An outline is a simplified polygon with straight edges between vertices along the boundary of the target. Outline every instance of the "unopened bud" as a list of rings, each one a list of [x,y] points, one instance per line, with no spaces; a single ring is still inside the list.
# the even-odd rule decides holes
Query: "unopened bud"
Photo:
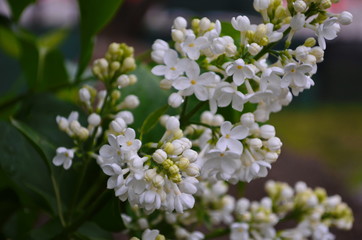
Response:
[[[185,39],[185,35],[182,31],[177,29],[173,29],[171,33],[172,39],[176,42],[183,42]]]
[[[132,57],[128,57],[124,59],[121,70],[123,72],[127,72],[132,71],[136,68],[135,59]]]
[[[96,113],[93,113],[89,115],[88,120],[89,125],[93,126],[97,126],[99,125],[101,121],[101,117]]]
[[[177,17],[174,21],[173,26],[176,30],[177,29],[181,30],[186,28],[187,26],[187,22],[185,18],[178,16],[180,17]]]
[[[212,126],[220,126],[225,120],[223,116],[219,114],[218,114],[214,116],[211,123]]]
[[[129,85],[130,83],[130,79],[128,75],[124,74],[120,75],[117,79],[117,85],[119,85],[121,87],[125,87]]]
[[[181,95],[177,93],[173,93],[169,96],[168,101],[168,103],[171,107],[176,108],[177,108],[183,103],[183,99]]]
[[[153,169],[150,169],[146,170],[144,176],[145,180],[150,182],[151,181],[155,178],[157,174],[156,170],[152,168]]]
[[[168,142],[164,145],[164,147],[163,148],[166,153],[168,154],[172,154],[174,149],[174,147],[172,143]]]
[[[169,159],[166,159],[166,160],[162,162],[162,166],[167,170],[172,166],[174,165],[173,161]]]
[[[298,12],[305,12],[307,8],[307,4],[302,0],[298,0],[294,2],[293,5],[295,11]]]
[[[133,109],[139,106],[140,101],[139,100],[137,96],[133,95],[128,95],[124,100],[122,104],[122,106],[129,109]]]
[[[121,118],[117,118],[111,122],[110,125],[110,129],[115,132],[117,133],[121,133],[126,129],[127,125],[123,119]]]
[[[200,20],[200,22],[199,26],[201,31],[207,31],[210,27],[211,22],[208,18],[204,17]]]
[[[251,127],[255,122],[254,114],[252,113],[246,113],[242,115],[240,119],[240,120],[242,124],[243,125],[247,127]]]
[[[264,125],[260,127],[260,136],[265,139],[267,139],[271,138],[275,136],[275,130],[274,126],[270,125]]]
[[[248,48],[248,52],[253,56],[257,55],[261,50],[263,48],[256,43],[251,43],[253,44],[250,44]]]
[[[343,25],[347,25],[351,24],[353,20],[353,16],[350,12],[346,11],[344,11],[340,14],[339,14],[338,18],[338,22]]]
[[[115,90],[112,91],[111,96],[111,100],[114,102],[118,100],[121,96],[121,92],[120,91],[115,89]]]
[[[89,130],[83,127],[81,127],[75,134],[82,140],[86,140],[89,136]]]
[[[280,150],[280,149],[282,145],[282,144],[281,140],[277,137],[274,137],[270,138],[267,142],[267,146],[270,150],[275,151]]]
[[[168,90],[171,89],[172,85],[172,81],[167,79],[164,79],[160,81],[160,88],[164,90]]]
[[[134,122],[134,118],[133,114],[129,111],[123,111],[119,112],[116,116],[118,119],[118,117],[123,119],[124,120],[126,124],[132,124]]]
[[[89,103],[90,99],[91,99],[91,95],[88,89],[86,88],[81,88],[79,91],[79,97],[81,101],[81,102],[85,103]]]
[[[160,149],[158,149],[153,153],[152,157],[154,160],[156,162],[160,164],[162,164],[167,158],[167,154],[164,150]]]
[[[153,185],[157,188],[161,187],[163,186],[165,182],[163,177],[161,175],[157,175],[152,179]]]
[[[184,170],[189,166],[190,162],[188,159],[183,157],[184,158],[180,158],[180,160],[176,163],[178,167],[182,170]]]
[[[132,74],[129,75],[129,82],[130,80],[129,84],[131,85],[135,85],[133,84],[137,83],[138,80],[136,75]]]
[[[259,149],[261,148],[263,144],[261,140],[258,138],[252,138],[254,139],[250,139],[249,144],[251,148],[255,149]]]
[[[198,153],[195,151],[191,149],[187,149],[182,153],[182,157],[183,156],[189,160],[190,163],[191,161],[191,163],[196,161],[198,156]]]
[[[194,177],[195,177],[199,176],[200,172],[200,170],[198,166],[194,164],[190,164],[186,170],[187,175]]]
[[[168,170],[171,175],[175,175],[175,174],[179,173],[179,169],[177,165],[173,165],[169,167]]]
[[[180,123],[178,119],[176,117],[172,116],[168,118],[166,122],[166,129],[170,131],[175,131],[179,129],[180,129]]]
[[[311,37],[310,37],[306,39],[304,43],[304,46],[308,47],[312,47],[315,46],[316,42],[315,38]]]
[[[321,0],[320,4],[320,8],[322,9],[326,9],[330,8],[332,4],[331,0]]]

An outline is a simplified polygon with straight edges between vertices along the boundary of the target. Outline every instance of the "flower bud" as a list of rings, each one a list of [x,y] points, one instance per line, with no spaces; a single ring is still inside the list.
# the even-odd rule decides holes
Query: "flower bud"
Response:
[[[190,163],[191,162],[192,163],[196,161],[198,156],[198,153],[195,151],[191,149],[186,149],[182,154],[182,156],[188,159]]]
[[[122,66],[121,71],[123,72],[127,72],[132,71],[136,68],[135,59],[132,57],[128,57],[126,58],[125,58],[122,64]]]
[[[119,100],[121,96],[121,92],[119,90],[115,89],[114,89],[111,94],[111,100],[114,102],[118,100],[118,98]]]
[[[131,74],[127,76],[129,76],[129,82],[130,80],[129,85],[135,85],[133,84],[137,83],[138,79],[136,75],[135,74]]]
[[[171,89],[172,85],[172,81],[168,79],[164,79],[160,81],[160,88],[164,90],[167,90]]]
[[[153,168],[151,169],[146,170],[144,176],[145,180],[149,182],[153,180],[156,176],[157,174],[156,169]]]
[[[129,75],[123,74],[121,75],[117,78],[117,85],[119,85],[121,87],[125,87],[129,85],[130,84],[130,80],[128,76]]]
[[[263,10],[265,10],[269,7],[270,3],[270,0],[254,0],[254,1],[253,5],[255,10],[259,12]]]
[[[252,113],[246,113],[242,115],[240,119],[241,123],[247,127],[251,127],[255,122],[254,114]]]
[[[133,114],[129,111],[123,111],[119,112],[116,116],[116,118],[122,118],[125,122],[127,124],[132,124],[134,122],[134,118]]]
[[[171,33],[172,39],[176,42],[183,42],[185,39],[185,34],[180,30],[176,29],[172,29]]]
[[[190,164],[186,170],[186,172],[188,176],[195,177],[199,176],[200,172],[200,170],[198,166],[194,164]]]
[[[332,4],[331,0],[321,0],[320,4],[320,8],[322,9],[326,9],[330,8]]]
[[[85,103],[89,103],[91,98],[91,95],[88,89],[83,87],[83,89],[82,87],[79,91],[79,98],[81,102]]]
[[[165,182],[164,178],[160,175],[156,175],[152,180],[153,184],[156,188],[159,188],[163,186]]]
[[[149,226],[147,219],[143,218],[141,218],[137,220],[138,226],[139,224],[140,229],[144,230],[150,227]]]
[[[139,100],[137,96],[133,95],[128,95],[124,100],[122,104],[125,108],[132,109],[133,109],[139,106],[140,101]]]
[[[282,145],[282,144],[281,140],[277,137],[273,137],[269,139],[268,138],[267,145],[267,146],[270,150],[275,151],[280,150],[280,149]]]
[[[82,140],[86,140],[89,136],[89,130],[83,127],[80,127],[77,132],[74,133],[78,136],[76,137],[78,137]]]
[[[249,142],[250,147],[254,149],[259,149],[261,148],[263,144],[261,140],[258,138],[252,138],[254,139],[250,139]]]
[[[256,43],[253,43],[249,45],[248,48],[248,52],[253,56],[257,55],[261,50],[263,48]]]
[[[173,161],[169,159],[166,159],[163,163],[162,161],[162,166],[167,170],[172,166],[174,165]]]
[[[180,129],[180,123],[178,119],[176,117],[172,116],[168,118],[166,122],[166,129],[170,131],[175,131],[179,129]]]
[[[275,130],[274,126],[270,125],[264,125],[260,127],[260,136],[265,139],[267,139],[271,138],[275,136]]]
[[[307,17],[303,14],[299,13],[297,15],[293,16],[293,18],[291,20],[290,25],[292,29],[292,30],[297,31],[303,28],[305,23],[305,18]]]
[[[101,117],[96,113],[93,113],[89,115],[87,121],[88,119],[88,124],[92,126],[97,126],[99,125],[101,121]]]
[[[183,157],[184,158],[180,158],[180,160],[175,164],[182,170],[184,170],[189,166],[190,162],[188,159]]]
[[[201,31],[203,31],[203,32],[208,30],[210,27],[211,22],[208,18],[204,17],[200,20],[199,26]]]
[[[338,18],[338,22],[343,25],[347,25],[351,24],[353,20],[353,16],[350,12],[346,11],[344,11],[340,14],[339,14]]]
[[[275,152],[267,152],[265,155],[265,160],[270,163],[271,163],[275,162],[278,158],[279,155]]]
[[[169,167],[168,170],[171,175],[175,175],[175,174],[179,173],[180,170],[179,169],[177,165],[173,165]]]
[[[56,119],[56,121],[60,130],[63,131],[67,131],[68,129],[69,122],[68,121],[66,118],[59,116],[57,116]]]
[[[176,108],[177,108],[183,103],[183,99],[181,95],[177,93],[173,93],[169,96],[168,101],[168,103],[171,107]]]
[[[316,42],[315,38],[311,37],[310,37],[306,39],[304,43],[304,46],[308,47],[312,47],[315,46]]]
[[[209,111],[204,111],[201,115],[201,123],[209,125],[211,125],[211,123],[213,119],[213,114]]]
[[[126,123],[123,119],[124,118],[117,118],[111,122],[110,125],[110,129],[115,132],[117,133],[121,133],[127,128],[127,124]]]
[[[177,17],[174,21],[173,26],[176,30],[177,29],[181,30],[186,28],[187,26],[187,22],[185,18],[178,16],[180,17]]]
[[[172,142],[173,148],[173,150],[171,154],[174,155],[180,155],[185,149],[185,145],[179,140],[175,140]]]
[[[311,50],[310,54],[314,55],[316,57],[316,61],[318,62],[322,62],[324,59],[324,50],[320,47],[315,47]]]
[[[158,149],[153,153],[152,157],[154,160],[156,162],[160,164],[162,164],[167,158],[167,154],[164,150],[160,149]]]
[[[163,146],[164,151],[168,154],[172,154],[174,149],[174,145],[172,143],[168,142]]]
[[[293,5],[295,11],[298,12],[305,12],[307,8],[307,4],[302,0],[298,0],[294,2]]]
[[[219,126],[225,121],[223,116],[219,114],[218,114],[214,116],[211,123],[212,126]]]

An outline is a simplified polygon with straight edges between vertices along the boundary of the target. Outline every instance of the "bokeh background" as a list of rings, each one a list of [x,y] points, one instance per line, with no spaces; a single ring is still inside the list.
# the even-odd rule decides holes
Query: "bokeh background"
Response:
[[[294,99],[291,105],[271,117],[270,123],[276,126],[277,134],[284,142],[282,156],[273,167],[267,179],[282,180],[293,184],[299,180],[305,181],[308,185],[325,187],[329,194],[340,194],[353,209],[355,216],[355,222],[352,232],[337,232],[337,239],[362,239],[362,13],[362,0],[342,0],[334,5],[332,11],[336,13],[347,10],[354,14],[354,21],[351,25],[342,27],[338,38],[328,43],[325,55],[325,61],[318,66],[318,74],[314,76],[315,86]],[[102,56],[110,42],[125,42],[135,48],[138,55],[149,49],[155,39],[170,39],[170,28],[174,18],[181,15],[188,19],[207,16],[212,20],[218,19],[228,21],[235,16],[248,14],[254,24],[261,21],[251,7],[253,0],[126,0],[114,19],[98,36],[93,59]],[[72,31],[62,45],[62,52],[69,62],[76,62],[79,51],[78,7],[76,0],[40,0],[26,9],[21,19],[21,24],[39,34],[54,29],[64,27]],[[0,96],[14,90],[13,82],[20,76],[18,63],[8,57],[6,53],[0,51],[0,71],[1,75]],[[264,195],[263,184],[266,179],[254,180],[247,188],[246,195],[252,199],[259,199]],[[11,14],[5,0],[0,0],[0,14],[3,18]],[[312,36],[310,32],[306,31],[296,36],[296,43],[300,43],[308,36]],[[106,0],[99,3],[106,4]]]

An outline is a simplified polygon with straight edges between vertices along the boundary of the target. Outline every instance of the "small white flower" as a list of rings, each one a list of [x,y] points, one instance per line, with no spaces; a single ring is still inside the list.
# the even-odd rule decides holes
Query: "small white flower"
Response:
[[[212,111],[212,112],[216,112],[217,108],[217,106],[220,107],[226,107],[230,105],[231,102],[232,104],[232,108],[236,110],[241,112],[243,109],[244,105],[247,101],[247,97],[244,94],[237,90],[237,86],[233,83],[230,84],[226,82],[222,82],[217,88],[210,102],[210,107]]]
[[[245,32],[249,30],[250,30],[250,21],[248,17],[246,16],[238,16],[237,18],[233,17],[231,21],[233,28],[241,32]]]
[[[229,150],[238,154],[241,154],[243,150],[243,146],[241,142],[238,140],[241,140],[245,138],[249,134],[249,130],[245,127],[243,126],[239,126],[233,127],[233,125],[228,120],[221,125],[220,130],[220,131],[222,135],[219,139],[216,145],[216,147],[222,151],[224,151],[228,148]]]
[[[66,170],[70,168],[72,164],[72,162],[74,155],[75,150],[73,149],[68,149],[63,147],[59,147],[56,151],[56,155],[53,159],[53,163],[54,165],[59,166],[63,165],[64,169],[66,169]]]
[[[187,35],[185,40],[181,45],[182,50],[184,51],[189,58],[193,60],[197,60],[200,56],[200,50],[201,50],[207,47],[209,43],[208,44],[208,39],[205,37],[200,37],[196,38],[196,36],[192,34],[188,34],[190,35]]]
[[[281,87],[284,88],[289,86],[290,85],[294,85],[298,87],[302,87],[302,88],[306,86],[308,82],[308,76],[304,75],[310,73],[313,69],[312,65],[306,64],[301,64],[301,65],[294,63],[290,63],[286,65],[284,69],[285,73],[281,81]]]
[[[201,101],[204,101],[210,98],[209,89],[215,87],[216,83],[220,80],[220,77],[213,72],[207,72],[200,75],[200,70],[199,66],[196,62],[192,61],[188,64],[186,71],[187,77],[181,77],[173,81],[173,86],[178,90],[182,90],[181,94],[185,96],[189,96],[193,94]]]
[[[290,25],[293,31],[297,31],[303,28],[305,23],[306,16],[305,15],[301,13],[296,13],[298,14],[294,15],[291,21]]]
[[[246,223],[234,223],[231,225],[231,229],[230,240],[249,240],[249,225]]]
[[[342,13],[338,15],[338,22],[343,25],[347,25],[351,24],[353,20],[353,15],[349,12],[347,11],[343,11]]]
[[[181,95],[177,93],[173,93],[169,96],[168,101],[168,103],[171,107],[176,108],[178,108],[183,102],[184,101]]]
[[[117,140],[117,137],[112,134],[109,134],[108,137],[108,141],[109,145],[107,144],[102,146],[99,151],[100,157],[107,161],[116,163],[120,163],[121,161],[122,154],[121,149]]]
[[[155,41],[152,46],[153,51],[151,52],[151,56],[154,61],[160,64],[164,63],[164,58],[165,52],[169,50],[170,49],[168,43],[162,40],[159,39]]]
[[[121,150],[125,152],[137,152],[141,146],[141,141],[137,139],[135,139],[136,135],[135,131],[131,128],[127,128],[124,133],[124,135],[121,135],[117,137],[118,142],[121,146]]]
[[[239,86],[244,83],[245,79],[248,78],[253,78],[255,73],[254,72],[254,71],[249,65],[245,64],[244,60],[242,59],[238,59],[233,63],[227,66],[226,68],[226,72],[228,76],[233,76],[233,80],[236,85]]]
[[[180,76],[184,71],[187,64],[185,63],[186,59],[179,59],[176,51],[171,49],[167,51],[166,50],[164,57],[164,61],[165,65],[158,65],[156,66],[151,70],[153,74],[157,75],[158,76],[165,76],[166,79],[174,79]]]
[[[143,232],[142,236],[142,240],[156,240],[156,239],[159,234],[159,230],[153,230],[147,229]]]
[[[317,34],[318,38],[318,43],[320,47],[324,50],[326,49],[326,44],[325,39],[330,40],[332,40],[337,37],[337,34],[340,30],[340,26],[337,21],[338,21],[338,19],[334,17],[332,18],[330,18],[323,23],[318,26],[316,34]]]

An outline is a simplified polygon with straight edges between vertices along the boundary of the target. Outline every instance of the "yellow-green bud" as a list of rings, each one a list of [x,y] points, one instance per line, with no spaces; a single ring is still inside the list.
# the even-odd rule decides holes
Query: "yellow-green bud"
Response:
[[[170,176],[170,180],[176,183],[178,183],[182,181],[181,175],[178,173],[175,174]]]
[[[330,8],[332,4],[331,0],[321,0],[320,7],[320,8],[324,10]]]
[[[160,234],[154,239],[157,240],[166,240],[165,236]]]
[[[112,43],[109,45],[108,52],[111,54],[115,54],[117,53],[120,46],[120,44],[116,43]]]
[[[180,170],[179,169],[177,166],[178,165],[173,164],[175,165],[170,166],[168,169],[168,170],[171,175],[175,175],[175,174],[179,173]]]
[[[266,35],[267,29],[265,25],[263,24],[259,24],[257,27],[256,32],[255,30],[254,38],[255,42],[261,42],[262,40]]]
[[[251,39],[253,39],[255,34],[255,32],[251,30],[246,31],[246,35],[245,33],[246,38]]]
[[[277,7],[275,11],[275,14],[276,18],[281,19],[285,17],[286,17],[287,13],[286,9],[281,5]]]
[[[319,13],[317,17],[313,22],[316,21],[318,23],[322,23],[329,17],[325,14],[327,13],[321,13],[323,12]]]
[[[195,18],[195,19],[192,20],[191,25],[192,29],[195,31],[197,31],[199,28],[200,23],[200,19]]]
[[[174,136],[175,139],[179,139],[183,137],[183,131],[180,129],[178,129],[173,132]]]
[[[315,38],[311,37],[310,37],[306,39],[304,43],[304,46],[308,47],[312,47],[315,46],[316,42]]]
[[[121,92],[117,90],[113,90],[111,94],[111,97],[112,101],[117,101],[121,96]]]
[[[177,162],[176,163],[176,164],[181,170],[185,170],[187,167],[188,169],[188,167],[190,163],[189,159],[182,157],[184,158],[179,158],[181,159]]]
[[[174,150],[174,147],[172,143],[168,142],[163,146],[165,147],[163,147],[166,153],[168,154],[172,154]]]
[[[136,75],[132,74],[130,74],[129,77],[129,84],[131,85],[135,85],[133,84],[137,83],[138,79]]]
[[[174,165],[173,161],[169,159],[166,159],[166,160],[162,162],[162,166],[167,170],[172,166]]]
[[[135,59],[132,57],[128,57],[124,59],[121,70],[123,72],[127,72],[132,71],[136,68]]]
[[[120,68],[120,63],[118,62],[112,62],[111,65],[111,70],[116,71]]]
[[[259,43],[260,43],[260,46],[265,46],[269,44],[268,36],[267,38],[266,36],[262,38]]]
[[[81,127],[76,133],[76,134],[79,138],[80,139],[84,141],[85,140],[89,137],[89,132],[87,128]]]
[[[129,240],[140,240],[140,239],[136,237],[133,237]]]

